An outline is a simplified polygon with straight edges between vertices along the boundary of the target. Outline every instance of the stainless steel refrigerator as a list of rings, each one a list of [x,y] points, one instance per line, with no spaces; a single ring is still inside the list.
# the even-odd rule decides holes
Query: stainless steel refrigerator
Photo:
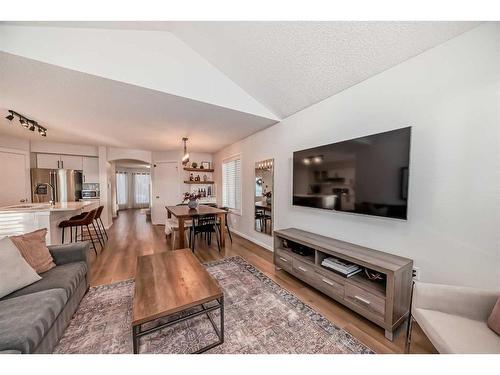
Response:
[[[33,168],[31,172],[32,198],[32,203],[37,203],[50,202],[53,197],[55,202],[72,202],[77,201],[81,198],[82,182],[82,171],[65,169],[53,169]]]

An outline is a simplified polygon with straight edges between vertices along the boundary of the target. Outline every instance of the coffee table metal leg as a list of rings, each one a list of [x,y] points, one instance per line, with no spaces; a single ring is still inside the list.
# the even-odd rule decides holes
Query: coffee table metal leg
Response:
[[[143,331],[141,331],[141,325],[132,326],[133,332],[133,350],[134,354],[139,354],[139,345],[140,337],[148,335],[154,332],[175,324],[191,319],[197,316],[205,314],[210,321],[219,339],[218,342],[214,343],[195,352],[194,354],[202,353],[224,343],[224,298],[223,296],[219,299],[217,299],[218,305],[206,308],[203,304],[199,305],[201,310],[182,317]],[[218,310],[220,311],[220,330],[216,325],[213,319],[210,315],[210,312]]]
[[[140,331],[140,326],[133,326],[133,352],[134,354],[138,354],[139,352],[139,339],[138,334]]]

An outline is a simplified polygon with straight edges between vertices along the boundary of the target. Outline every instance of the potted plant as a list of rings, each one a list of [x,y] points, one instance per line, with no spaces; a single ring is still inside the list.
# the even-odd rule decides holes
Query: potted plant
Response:
[[[187,204],[190,209],[196,209],[198,206],[198,200],[201,196],[200,194],[185,192],[184,195],[182,203],[186,202],[187,200],[188,204]]]

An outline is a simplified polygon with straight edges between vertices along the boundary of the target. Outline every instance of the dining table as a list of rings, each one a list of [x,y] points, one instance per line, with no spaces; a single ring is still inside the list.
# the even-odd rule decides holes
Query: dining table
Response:
[[[221,248],[225,247],[225,216],[228,211],[218,208],[201,204],[197,208],[191,209],[186,205],[166,206],[167,214],[168,218],[175,216],[178,221],[179,234],[179,248],[183,250],[186,246],[184,233],[185,229],[185,220],[191,220],[193,217],[209,215],[214,215],[218,217],[220,222]]]
[[[261,209],[265,211],[272,211],[272,205],[270,203],[259,201],[260,202],[255,202],[255,205],[256,209]]]

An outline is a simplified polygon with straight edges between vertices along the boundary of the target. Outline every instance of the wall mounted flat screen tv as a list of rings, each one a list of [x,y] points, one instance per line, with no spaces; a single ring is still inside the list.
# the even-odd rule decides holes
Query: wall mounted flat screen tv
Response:
[[[299,151],[293,153],[293,205],[311,207],[329,210],[401,219],[407,219],[408,184],[411,134],[411,127],[399,129]]]

